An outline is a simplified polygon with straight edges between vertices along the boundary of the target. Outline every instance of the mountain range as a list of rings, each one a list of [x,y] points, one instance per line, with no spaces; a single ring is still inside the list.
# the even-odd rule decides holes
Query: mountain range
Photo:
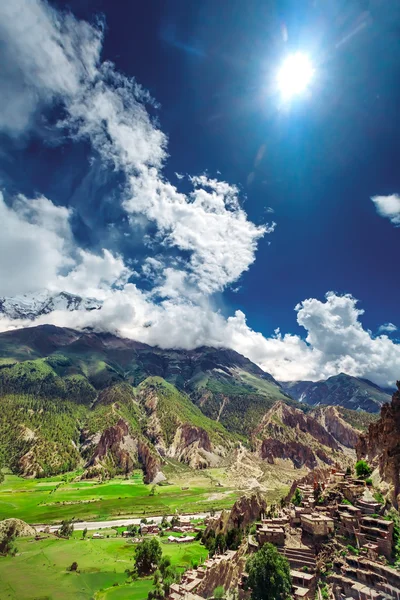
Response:
[[[362,410],[375,413],[379,412],[382,405],[391,401],[391,394],[381,388],[369,380],[355,377],[342,373],[324,380],[315,382],[309,381],[302,381],[282,382],[281,385],[284,391],[292,397],[300,402],[304,402],[310,405],[315,406],[322,404],[340,406],[355,410]]]
[[[2,462],[17,473],[28,476],[45,476],[80,468],[84,477],[109,476],[142,468],[147,482],[163,480],[163,465],[169,461],[185,463],[193,468],[204,468],[222,465],[236,473],[246,464],[245,473],[262,479],[265,469],[275,464],[297,469],[306,469],[345,461],[354,448],[358,435],[374,417],[366,413],[334,407],[319,407],[314,409],[293,399],[272,376],[235,351],[205,347],[194,350],[165,350],[109,334],[44,325],[0,333],[0,453]]]

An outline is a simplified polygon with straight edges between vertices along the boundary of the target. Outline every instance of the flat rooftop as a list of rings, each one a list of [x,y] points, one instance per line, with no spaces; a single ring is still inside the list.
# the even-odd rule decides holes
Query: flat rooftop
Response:
[[[316,522],[332,522],[333,524],[334,519],[323,514],[315,513],[311,513],[313,514],[303,514],[301,519]]]

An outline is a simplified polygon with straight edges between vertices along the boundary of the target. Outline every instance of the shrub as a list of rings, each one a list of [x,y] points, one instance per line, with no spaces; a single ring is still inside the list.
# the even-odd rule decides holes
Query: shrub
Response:
[[[371,478],[367,478],[366,481],[366,485],[368,486],[372,486],[373,484],[372,480]]]
[[[296,489],[292,498],[292,503],[296,505],[296,506],[300,506],[300,505],[302,501],[302,495],[298,487]]]
[[[362,459],[357,462],[355,466],[356,472],[358,477],[367,477],[372,474],[372,469],[365,460]]]
[[[215,600],[221,600],[223,599],[225,595],[225,591],[223,587],[224,586],[219,586],[214,589],[213,596]]]

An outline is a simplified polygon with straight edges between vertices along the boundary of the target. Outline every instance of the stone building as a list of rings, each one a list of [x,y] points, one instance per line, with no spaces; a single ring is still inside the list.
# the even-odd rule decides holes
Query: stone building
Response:
[[[301,527],[303,531],[315,537],[326,537],[334,532],[334,520],[331,518],[325,515],[317,513],[310,514],[305,514],[301,515]]]
[[[285,531],[283,527],[280,527],[268,525],[264,525],[257,530],[256,534],[259,547],[263,546],[266,543],[271,543],[278,546],[283,546],[285,542]]]
[[[359,530],[355,534],[358,542],[360,546],[365,546],[368,542],[377,545],[379,554],[383,554],[385,557],[390,558],[392,553],[393,543],[393,533],[394,525],[393,521],[389,521],[384,519],[371,517],[363,517],[360,522]]]

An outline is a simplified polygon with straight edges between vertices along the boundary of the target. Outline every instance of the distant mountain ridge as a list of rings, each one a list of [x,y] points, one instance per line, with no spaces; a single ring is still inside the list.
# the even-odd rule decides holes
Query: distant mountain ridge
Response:
[[[341,406],[353,410],[363,410],[368,412],[377,413],[384,403],[390,402],[391,398],[389,394],[374,383],[366,379],[355,377],[342,373],[324,380],[315,382],[307,381],[303,381],[281,382],[282,388],[297,401],[306,403],[312,406],[323,405]]]
[[[43,291],[38,293],[24,294],[11,297],[0,297],[0,314],[11,319],[26,319],[33,320],[42,315],[45,315],[57,310],[65,310],[70,311],[95,310],[100,308],[102,304],[101,301],[91,298],[86,298],[65,292],[61,292],[53,294],[47,291]]]

